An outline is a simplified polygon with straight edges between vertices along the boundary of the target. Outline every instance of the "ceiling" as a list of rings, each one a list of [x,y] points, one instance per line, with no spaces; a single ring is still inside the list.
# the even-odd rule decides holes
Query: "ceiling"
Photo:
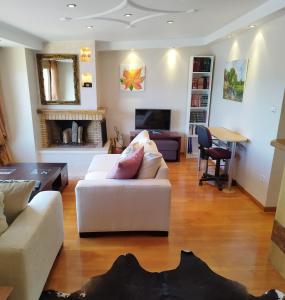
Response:
[[[250,25],[254,24],[258,26],[269,20],[285,14],[285,0],[279,0],[48,0],[8,0],[10,1],[0,0],[0,46],[10,46],[14,43],[33,49],[42,49],[44,41],[96,40],[96,50],[118,50],[134,48],[157,48],[199,46],[206,45],[228,36],[232,36],[248,29]],[[71,3],[76,4],[75,8],[66,7]],[[172,24],[167,23],[172,20]]]
[[[4,22],[45,40],[50,41],[88,39],[111,41],[130,41],[203,37],[210,34],[236,19],[266,2],[265,0],[149,0],[35,0],[11,0],[7,1],[1,0],[0,21]],[[67,3],[75,3],[77,8],[67,8]],[[73,18],[69,21],[60,21],[64,17]],[[124,17],[125,13],[131,13],[132,17]],[[167,20],[173,20],[174,24],[168,24]],[[87,26],[95,26],[88,30]],[[128,26],[134,22],[134,26]]]

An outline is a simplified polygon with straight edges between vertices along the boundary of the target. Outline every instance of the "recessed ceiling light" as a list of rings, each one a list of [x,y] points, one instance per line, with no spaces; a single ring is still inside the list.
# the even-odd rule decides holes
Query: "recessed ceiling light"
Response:
[[[167,23],[169,24],[173,24],[175,22],[172,20],[168,20]]]
[[[86,27],[89,29],[93,29],[94,27],[95,26],[90,26],[92,25]]]
[[[123,17],[130,17],[134,14],[129,13],[127,13],[123,15],[125,16]]]
[[[257,25],[253,24],[248,27],[250,28],[255,28],[256,26]]]
[[[69,8],[75,8],[78,6],[76,4],[72,3],[65,5]]]
[[[60,21],[70,21],[73,19],[70,17],[62,17],[61,16]]]

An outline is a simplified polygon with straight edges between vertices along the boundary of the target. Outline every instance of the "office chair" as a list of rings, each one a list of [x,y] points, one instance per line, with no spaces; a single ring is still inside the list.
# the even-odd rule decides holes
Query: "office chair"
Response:
[[[200,159],[206,159],[206,169],[199,181],[199,185],[203,185],[203,181],[215,181],[216,184],[219,190],[223,189],[222,182],[221,184],[222,179],[220,175],[221,160],[227,160],[231,158],[231,152],[227,149],[216,147],[212,147],[212,137],[210,132],[208,128],[204,126],[196,126],[196,132],[198,136],[198,140],[200,153]],[[215,171],[215,175],[208,174],[208,162],[209,158],[216,161]]]

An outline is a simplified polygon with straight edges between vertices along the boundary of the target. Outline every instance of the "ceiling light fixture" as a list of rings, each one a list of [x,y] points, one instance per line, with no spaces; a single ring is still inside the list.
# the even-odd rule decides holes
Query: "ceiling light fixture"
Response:
[[[75,8],[78,6],[76,4],[72,3],[65,5],[69,8]]]
[[[129,13],[127,13],[123,15],[125,16],[123,17],[130,17],[134,14]]]
[[[89,29],[93,29],[94,27],[95,26],[90,26],[92,25],[86,27]]]
[[[173,24],[175,22],[172,20],[168,20],[167,23],[169,24]]]
[[[257,25],[253,24],[248,27],[251,29],[257,27],[255,26]]]

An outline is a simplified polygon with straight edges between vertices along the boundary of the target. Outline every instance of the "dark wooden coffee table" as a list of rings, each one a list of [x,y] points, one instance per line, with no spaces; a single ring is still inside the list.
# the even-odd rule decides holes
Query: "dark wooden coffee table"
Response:
[[[31,198],[36,194],[41,191],[53,190],[58,191],[62,191],[68,183],[68,179],[67,164],[65,163],[13,163],[5,166],[0,167],[0,180],[35,180],[37,183],[35,189],[32,194]]]

